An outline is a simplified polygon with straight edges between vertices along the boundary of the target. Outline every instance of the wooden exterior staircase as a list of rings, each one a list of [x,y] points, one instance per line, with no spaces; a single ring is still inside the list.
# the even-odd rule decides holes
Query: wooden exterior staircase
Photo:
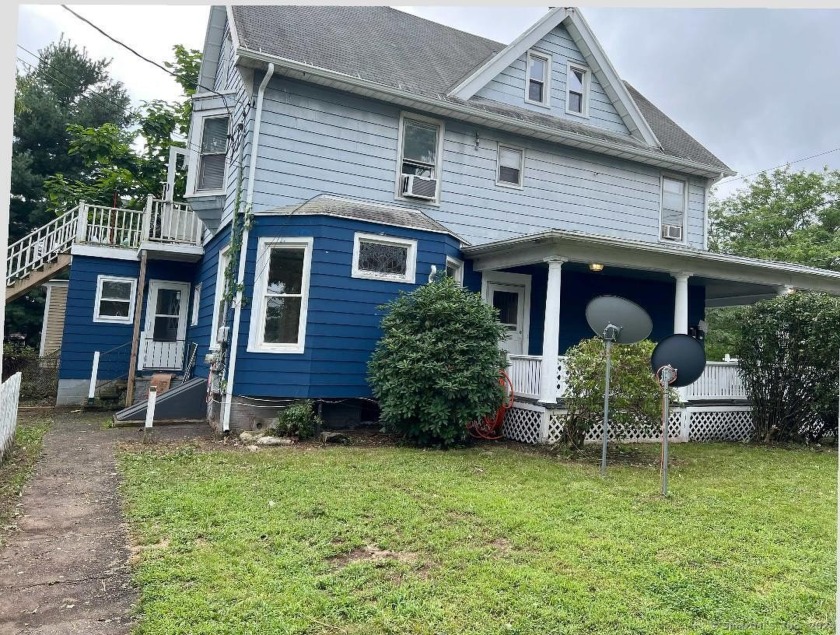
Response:
[[[138,210],[92,205],[83,202],[9,246],[7,258],[6,301],[11,301],[58,275],[70,265],[72,245],[81,244],[98,247],[157,251],[162,258],[198,260],[201,256],[203,224],[185,203],[155,199],[150,196],[144,209]]]

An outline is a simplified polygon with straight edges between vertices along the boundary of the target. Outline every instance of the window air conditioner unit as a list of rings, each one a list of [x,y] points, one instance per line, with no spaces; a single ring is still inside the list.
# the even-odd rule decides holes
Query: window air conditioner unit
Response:
[[[437,180],[415,175],[404,175],[402,182],[402,194],[407,197],[429,200],[434,200],[436,197]]]
[[[674,225],[662,225],[662,238],[667,240],[682,241],[682,226]]]

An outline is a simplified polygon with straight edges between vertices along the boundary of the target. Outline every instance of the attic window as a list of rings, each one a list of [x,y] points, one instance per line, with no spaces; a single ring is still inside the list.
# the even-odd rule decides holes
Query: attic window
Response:
[[[567,69],[567,91],[566,112],[584,116],[588,116],[589,70],[583,67],[569,63]]]
[[[551,60],[550,56],[529,52],[527,58],[527,73],[526,102],[546,106],[549,104],[549,87]]]
[[[221,117],[208,117],[203,119],[198,176],[196,191],[207,191],[222,190],[224,186],[229,119],[228,115]]]

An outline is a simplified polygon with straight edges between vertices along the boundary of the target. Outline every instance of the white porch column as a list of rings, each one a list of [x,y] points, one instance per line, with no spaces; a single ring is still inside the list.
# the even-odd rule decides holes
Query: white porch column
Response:
[[[557,386],[558,364],[560,304],[561,286],[561,273],[562,265],[567,259],[557,257],[546,259],[548,266],[548,279],[545,306],[541,369],[540,402],[553,405],[557,400]]]
[[[674,334],[688,334],[688,279],[691,274],[684,272],[680,272],[672,274],[676,281],[674,319]]]

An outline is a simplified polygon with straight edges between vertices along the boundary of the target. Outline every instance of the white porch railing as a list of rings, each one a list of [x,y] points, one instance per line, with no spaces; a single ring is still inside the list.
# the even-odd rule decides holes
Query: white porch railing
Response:
[[[6,452],[11,446],[13,442],[17,423],[17,418],[21,379],[22,375],[19,371],[0,385],[0,463]]]
[[[709,401],[722,400],[747,401],[747,393],[738,373],[737,362],[708,362],[702,377],[685,389],[685,398],[689,401]],[[542,356],[508,355],[509,363],[508,372],[513,385],[514,393],[517,397],[536,399],[540,397],[541,368]],[[557,398],[562,398],[567,388],[567,371],[565,367],[565,357],[561,356],[558,361],[557,386]]]
[[[24,276],[46,264],[56,259],[58,255],[68,250],[76,237],[79,214],[79,207],[77,206],[12,244],[8,247],[7,266],[7,281],[13,281]]]
[[[139,247],[143,224],[144,210],[134,210],[81,203],[79,209],[79,227],[78,234],[79,242],[106,246],[128,248],[135,249]]]
[[[508,355],[509,362],[508,373],[511,379],[513,386],[515,397],[523,397],[536,399],[539,398],[541,379],[541,356],[515,355]]]
[[[187,204],[155,199],[151,199],[147,202],[148,220],[148,226],[144,234],[145,239],[151,242],[171,244],[184,244],[201,245],[202,232],[203,228],[200,220]]]
[[[708,400],[746,400],[748,397],[746,389],[739,375],[737,362],[707,362],[704,372],[698,380],[685,388],[686,399],[691,401]]]

